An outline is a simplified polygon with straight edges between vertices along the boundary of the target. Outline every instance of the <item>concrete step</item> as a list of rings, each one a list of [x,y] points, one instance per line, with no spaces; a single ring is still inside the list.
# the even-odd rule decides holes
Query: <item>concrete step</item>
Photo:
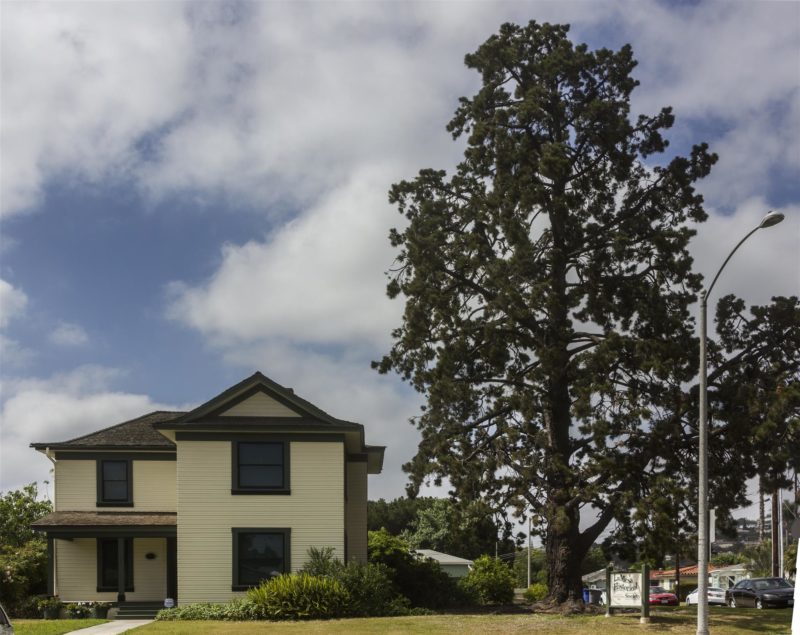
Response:
[[[156,615],[163,607],[163,603],[145,602],[127,602],[119,606],[114,619],[153,619]]]

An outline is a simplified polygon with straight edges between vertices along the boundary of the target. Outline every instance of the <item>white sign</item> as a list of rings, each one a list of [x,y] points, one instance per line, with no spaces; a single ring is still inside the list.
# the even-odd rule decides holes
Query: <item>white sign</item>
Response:
[[[611,584],[609,605],[613,607],[640,607],[642,604],[642,573],[611,573],[610,586]]]

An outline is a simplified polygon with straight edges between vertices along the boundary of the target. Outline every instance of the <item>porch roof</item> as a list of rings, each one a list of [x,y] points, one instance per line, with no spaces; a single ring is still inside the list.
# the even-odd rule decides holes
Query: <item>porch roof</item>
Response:
[[[118,512],[64,511],[49,514],[30,524],[32,528],[50,533],[73,532],[79,532],[83,534],[106,534],[110,532],[154,533],[175,534],[177,525],[177,512]]]

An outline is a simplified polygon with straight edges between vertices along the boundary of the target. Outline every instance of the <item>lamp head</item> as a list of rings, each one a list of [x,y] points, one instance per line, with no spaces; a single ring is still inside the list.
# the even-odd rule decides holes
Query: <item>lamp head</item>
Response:
[[[784,220],[784,214],[772,211],[769,211],[764,217],[761,221],[758,227],[761,229],[771,227],[778,224]]]

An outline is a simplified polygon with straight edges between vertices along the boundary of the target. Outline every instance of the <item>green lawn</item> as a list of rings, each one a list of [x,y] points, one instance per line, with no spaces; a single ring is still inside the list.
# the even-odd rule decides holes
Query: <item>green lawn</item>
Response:
[[[12,623],[15,630],[16,635],[60,635],[75,630],[89,627],[106,622],[108,620],[94,619],[72,619],[54,620],[12,619]]]
[[[567,617],[537,614],[489,615],[443,615],[395,618],[373,618],[342,620],[298,622],[215,622],[205,621],[157,622],[129,631],[134,635],[244,635],[252,633],[285,634],[292,635],[308,634],[332,635],[379,633],[383,635],[406,634],[456,634],[489,633],[503,635],[530,633],[553,635],[608,635],[649,632],[693,635],[696,631],[695,610],[682,607],[677,609],[653,609],[650,626],[639,625],[639,615],[622,615],[606,618],[602,615]],[[714,635],[737,635],[742,634],[787,635],[791,627],[791,609],[768,610],[712,608],[710,612],[710,627]]]

